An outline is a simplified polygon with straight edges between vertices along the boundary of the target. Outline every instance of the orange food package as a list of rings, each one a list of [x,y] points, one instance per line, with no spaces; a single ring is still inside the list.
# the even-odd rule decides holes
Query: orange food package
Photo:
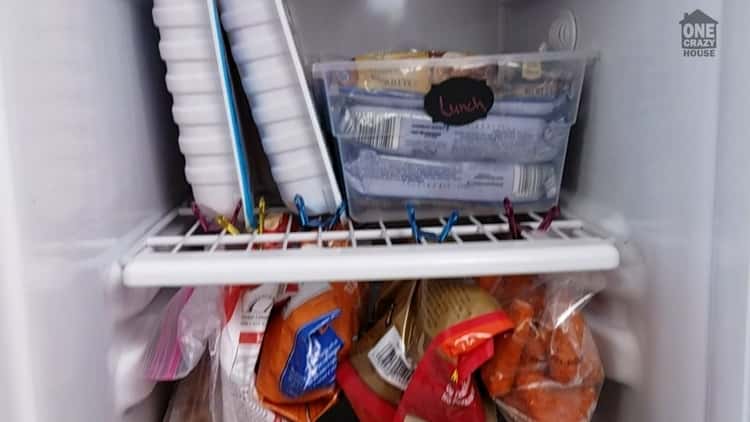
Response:
[[[256,387],[262,404],[292,421],[302,421],[315,420],[336,403],[338,391],[334,381],[339,360],[347,355],[359,327],[357,315],[363,299],[358,283],[309,283],[301,284],[297,293],[281,308],[275,311],[269,322],[261,352],[256,380]]]
[[[595,343],[581,311],[583,307],[596,291],[593,284],[582,275],[560,275],[541,278],[535,281],[525,277],[486,278],[476,283],[484,288],[492,288],[493,295],[503,304],[517,327],[513,334],[495,340],[496,349],[499,353],[483,366],[481,374],[483,382],[508,421],[513,422],[588,422],[593,414],[604,379],[604,372]],[[533,316],[527,319],[523,327],[518,323],[519,314],[527,318],[530,312]],[[529,305],[532,309],[521,307],[521,303]],[[524,344],[511,343],[510,338]],[[523,349],[519,357],[518,348]]]

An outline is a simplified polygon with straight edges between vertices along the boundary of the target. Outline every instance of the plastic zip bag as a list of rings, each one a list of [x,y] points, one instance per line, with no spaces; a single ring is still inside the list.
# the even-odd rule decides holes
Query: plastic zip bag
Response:
[[[563,274],[537,277],[512,277],[498,278],[495,283],[485,279],[479,283],[485,287],[492,285],[497,299],[505,305],[516,327],[514,332],[495,338],[495,356],[481,368],[482,381],[509,422],[588,422],[592,417],[604,379],[604,372],[594,340],[581,311],[594,295],[604,287],[603,281],[595,274]]]
[[[205,352],[207,341],[218,333],[221,322],[218,305],[219,289],[213,287],[197,288],[187,287],[181,289],[172,297],[164,311],[158,328],[144,358],[145,374],[147,378],[157,381],[170,381],[182,379],[188,375],[196,366]]]
[[[199,363],[193,371],[184,379],[178,383],[165,416],[164,422],[217,422],[210,411],[211,375],[212,370],[208,355],[204,355],[203,359]]]

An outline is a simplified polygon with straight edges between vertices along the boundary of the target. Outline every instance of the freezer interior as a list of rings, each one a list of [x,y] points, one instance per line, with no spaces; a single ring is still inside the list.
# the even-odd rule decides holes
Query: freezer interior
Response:
[[[570,141],[564,179],[563,206],[615,237],[622,258],[619,269],[607,273],[608,287],[589,308],[589,317],[609,376],[595,418],[608,421],[731,420],[747,419],[747,285],[750,254],[746,165],[750,149],[743,140],[750,127],[741,112],[748,97],[749,60],[742,47],[747,34],[741,18],[750,14],[750,5],[740,0],[704,0],[691,6],[677,0],[614,2],[583,0],[355,0],[287,1],[304,63],[348,57],[370,51],[416,48],[493,53],[537,51],[543,43],[550,49],[574,49],[598,52],[587,76],[580,113]],[[159,421],[166,405],[164,389],[139,378],[137,362],[146,339],[141,328],[159,311],[158,288],[128,288],[122,285],[121,262],[138,239],[176,204],[186,199],[187,188],[161,60],[149,0],[77,1],[9,2],[0,12],[0,193],[3,199],[0,250],[0,317],[5,346],[0,349],[0,402],[8,421]],[[718,58],[683,56],[679,19],[697,7],[720,22]]]

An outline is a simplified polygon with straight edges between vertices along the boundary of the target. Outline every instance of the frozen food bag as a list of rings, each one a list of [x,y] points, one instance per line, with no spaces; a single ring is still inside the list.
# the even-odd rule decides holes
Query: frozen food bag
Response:
[[[548,120],[540,117],[516,116],[506,115],[502,116],[490,114],[485,118],[463,126],[450,126],[444,123],[436,122],[421,108],[400,109],[389,106],[355,105],[345,107],[335,132],[343,141],[360,143],[386,153],[426,159],[458,161],[500,161],[518,163],[548,161],[563,153],[566,147],[571,125],[563,121]],[[510,109],[511,105],[498,102],[498,112]],[[524,111],[523,106],[519,105],[516,111]]]
[[[595,408],[604,378],[604,372],[595,343],[582,313],[582,307],[604,286],[596,274],[569,274],[539,277],[532,281],[525,277],[510,278],[511,283],[503,283],[501,295],[508,297],[510,301],[506,306],[515,326],[514,332],[495,338],[495,354],[481,369],[481,379],[508,421],[539,422],[582,422],[589,421]],[[514,291],[515,297],[511,299],[509,291]],[[544,295],[544,300],[538,299],[541,291]],[[519,285],[525,285],[526,289],[520,289]]]
[[[356,85],[361,88],[367,90],[394,89],[426,93],[431,88],[431,71],[429,67],[421,66],[416,66],[412,67],[404,67],[397,69],[371,69],[365,68],[361,69],[356,72]],[[362,55],[355,57],[355,62],[368,61],[401,60],[404,59],[425,59],[431,57],[431,53],[427,51],[422,51],[413,50],[401,52],[391,52],[371,53]]]
[[[352,397],[351,404],[360,420],[388,420],[395,411],[410,383],[414,372],[432,338],[446,328],[474,317],[498,311],[500,306],[492,296],[470,282],[462,280],[435,280],[431,281],[404,281],[388,283],[381,291],[375,307],[380,319],[355,343],[349,362],[341,367],[337,376],[338,381],[347,396]]]
[[[406,388],[416,363],[407,358],[404,338],[408,339],[409,321],[415,317],[413,304],[418,282],[413,281],[395,283],[381,291],[380,303],[384,297],[390,298],[389,305],[382,313],[381,317],[368,331],[364,333],[354,345],[348,365],[352,370],[339,371],[338,378],[339,383],[349,397],[358,397],[363,394],[362,387],[366,389],[376,402],[382,400],[393,408],[390,413],[394,412],[403,392]],[[359,411],[360,400],[352,400],[352,406],[359,417],[363,418],[364,412]]]
[[[301,283],[297,294],[273,314],[269,323],[258,368],[256,387],[264,405],[293,421],[316,420],[335,403],[338,392],[335,383],[335,376],[339,360],[347,355],[358,329],[357,317],[361,300],[358,283]]]
[[[358,88],[340,87],[336,101],[342,101],[345,107],[359,106],[376,106],[394,109],[408,109],[418,111],[424,110],[425,97],[421,94],[391,90],[369,91]],[[562,95],[556,98],[543,101],[531,101],[522,99],[504,98],[497,98],[489,111],[488,115],[535,116],[539,117],[552,116],[571,100],[567,96]],[[338,127],[336,134],[342,135],[342,127]]]
[[[403,421],[415,418],[430,422],[448,422],[453,421],[486,422],[486,414],[481,394],[473,375],[494,353],[493,337],[511,329],[513,325],[506,315],[500,310],[491,313],[471,318],[445,329],[432,339],[418,364],[410,382],[399,404],[394,421]]]
[[[496,64],[466,64],[446,65],[438,67],[432,64],[428,66],[407,64],[397,67],[369,67],[365,65],[358,67],[351,79],[356,80],[356,87],[370,91],[389,90],[398,90],[406,92],[425,93],[429,91],[432,86],[454,77],[466,77],[494,82],[497,80],[498,68]],[[378,52],[366,54],[355,57],[355,62],[374,61],[409,60],[435,58],[458,58],[470,56],[470,54],[459,52],[427,51],[411,50],[400,52]]]
[[[170,300],[161,317],[160,323],[144,359],[146,378],[158,381],[169,381],[182,379],[188,375],[198,363],[206,351],[207,342],[219,332],[221,325],[221,320],[219,300],[220,289],[211,287],[194,288],[189,287],[179,289]]]
[[[438,161],[418,159],[382,154],[370,149],[363,148],[356,151],[344,150],[343,167],[344,175],[348,187],[360,194],[375,197],[398,198],[416,200],[425,199],[496,203],[506,197],[516,202],[529,202],[557,196],[557,176],[553,166],[546,164],[521,165],[502,163]]]
[[[221,393],[221,411],[223,415],[223,422],[261,421],[274,422],[278,416],[271,410],[261,405],[255,386],[255,370],[262,344],[266,338],[267,324],[275,301],[278,296],[282,286],[273,284],[265,284],[256,286],[229,287],[225,289],[224,306],[227,321],[222,331],[219,347],[220,368],[218,381]]]

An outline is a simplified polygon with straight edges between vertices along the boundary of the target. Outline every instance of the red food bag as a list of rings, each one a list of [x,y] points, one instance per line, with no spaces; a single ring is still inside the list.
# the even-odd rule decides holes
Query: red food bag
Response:
[[[514,328],[511,321],[501,310],[464,321],[443,331],[431,342],[416,369],[397,409],[394,421],[404,421],[411,416],[430,422],[485,422],[486,415],[481,395],[473,378],[473,374],[477,369],[494,355],[494,336]]]

